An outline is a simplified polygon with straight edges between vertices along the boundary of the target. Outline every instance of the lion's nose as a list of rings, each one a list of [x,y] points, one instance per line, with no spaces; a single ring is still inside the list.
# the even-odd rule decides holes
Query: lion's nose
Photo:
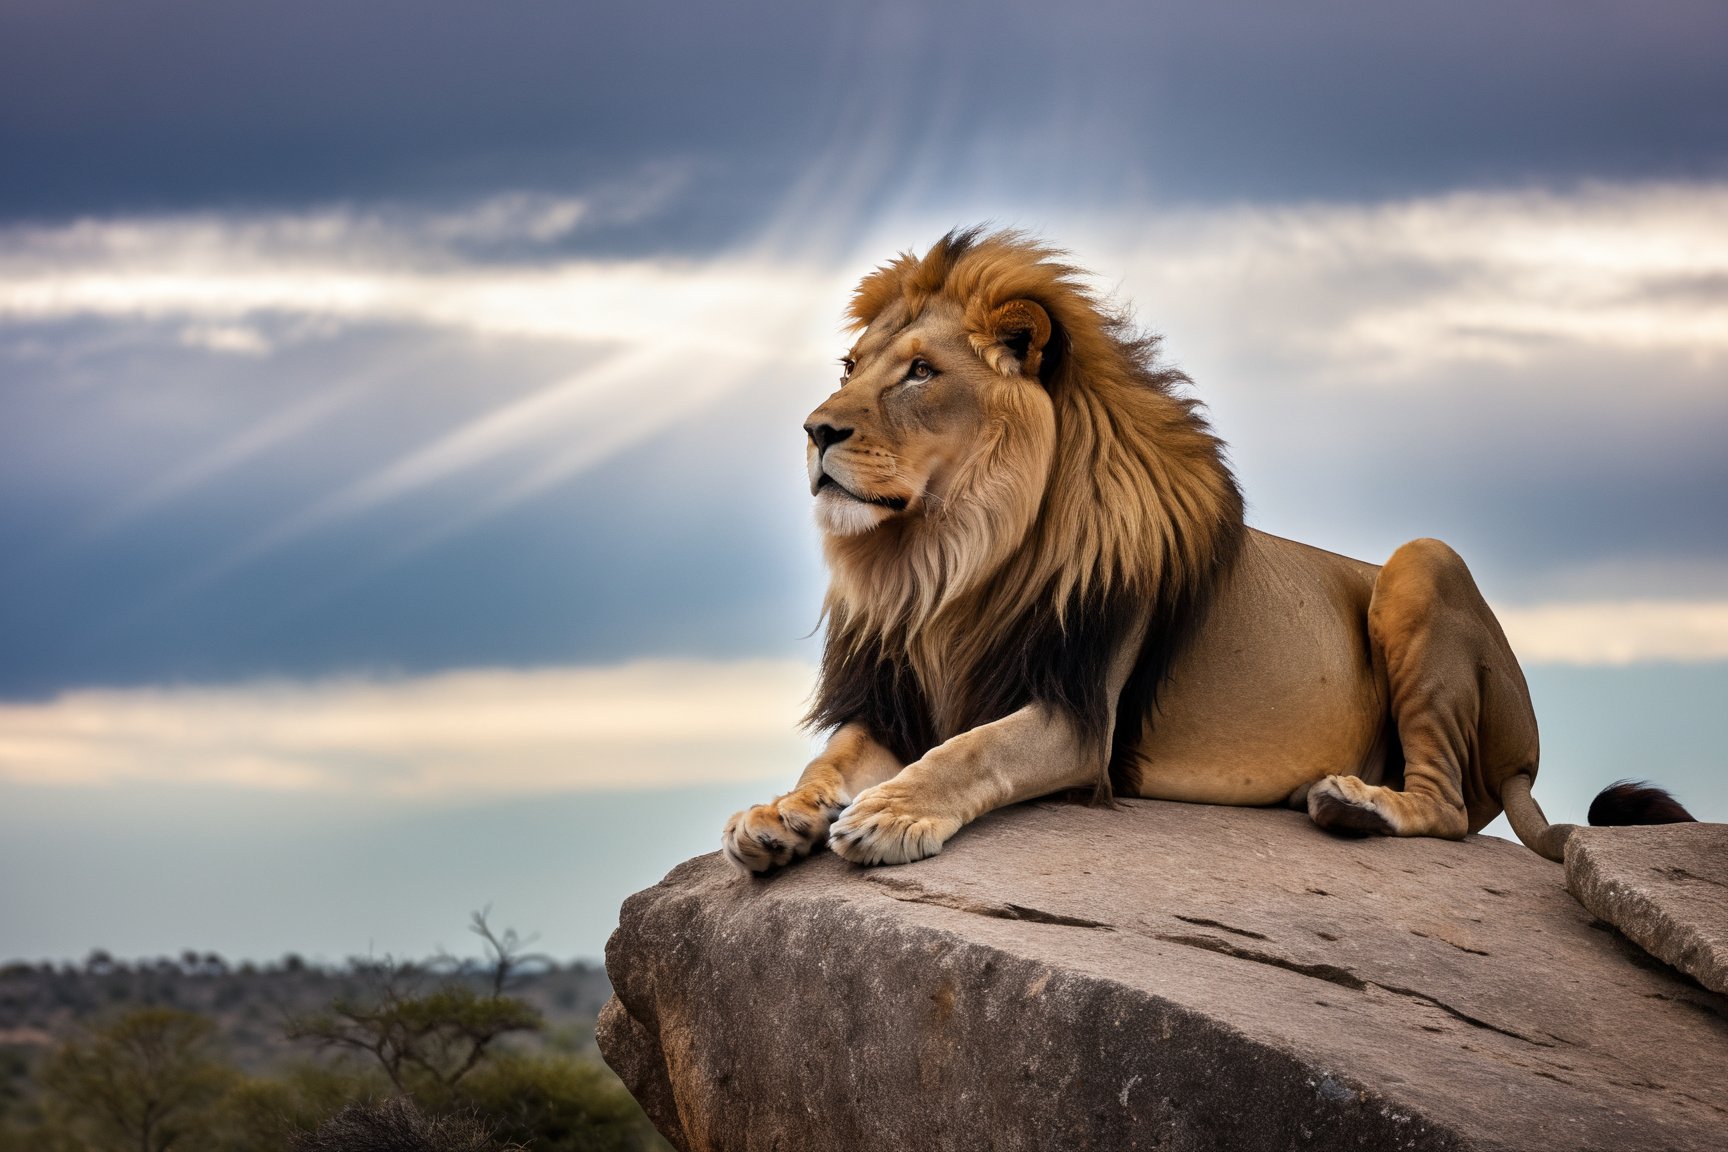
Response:
[[[855,430],[851,428],[838,428],[830,424],[822,423],[809,423],[803,427],[820,454],[826,451],[832,445],[843,441],[850,437]]]

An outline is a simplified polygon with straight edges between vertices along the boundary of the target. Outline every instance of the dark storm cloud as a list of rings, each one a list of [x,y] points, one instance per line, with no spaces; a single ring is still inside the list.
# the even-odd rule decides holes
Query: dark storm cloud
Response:
[[[70,686],[224,682],[272,676],[313,677],[349,672],[423,672],[454,667],[607,664],[646,657],[814,654],[800,639],[816,625],[819,600],[813,557],[789,557],[788,543],[715,499],[671,515],[654,499],[636,500],[627,512],[604,497],[622,477],[610,468],[591,478],[590,496],[525,508],[396,563],[378,540],[401,531],[403,515],[380,515],[290,550],[213,587],[181,592],[182,559],[222,549],[228,540],[220,525],[243,509],[192,509],[150,529],[113,538],[22,587],[0,580],[9,602],[0,612],[0,698],[36,698]],[[0,512],[0,534],[18,535],[11,508]]]
[[[648,656],[725,656],[803,653],[818,612],[819,580],[810,548],[796,413],[773,425],[745,413],[705,411],[567,483],[474,520],[469,516],[563,445],[558,428],[400,494],[277,540],[270,533],[334,493],[364,487],[379,469],[599,361],[595,350],[373,326],[288,347],[254,360],[179,346],[150,325],[67,324],[30,330],[26,338],[77,350],[66,358],[9,357],[0,387],[0,571],[0,699],[37,696],[69,686],[221,681],[259,676],[611,661]],[[716,483],[692,485],[690,462],[711,455]]]
[[[848,177],[885,196],[909,182],[963,186],[986,167],[1031,189],[1128,188],[1179,198],[1365,198],[1470,184],[1719,174],[1728,155],[1728,118],[1703,112],[1728,106],[1727,9],[1703,2],[1631,6],[1473,3],[1425,7],[1343,4],[1040,5],[963,3],[838,8],[789,2],[471,5],[444,0],[246,5],[204,0],[166,6],[21,0],[0,13],[0,213],[16,218],[212,205],[464,196],[504,187],[588,191],[673,163],[689,181],[674,212],[591,239],[627,247],[707,246],[761,224],[815,156],[841,163],[869,138],[889,145]]]
[[[23,3],[0,13],[0,146],[9,157],[0,205],[9,214],[38,216],[213,204],[292,204],[312,200],[458,196],[493,188],[597,186],[669,156],[703,161],[731,155],[764,172],[781,141],[811,139],[808,98],[832,63],[819,55],[824,33],[814,6],[707,7],[665,3],[496,5],[410,0],[359,5],[325,2],[237,6],[213,0],[153,8],[116,4]],[[741,205],[722,202],[715,212],[740,216]]]

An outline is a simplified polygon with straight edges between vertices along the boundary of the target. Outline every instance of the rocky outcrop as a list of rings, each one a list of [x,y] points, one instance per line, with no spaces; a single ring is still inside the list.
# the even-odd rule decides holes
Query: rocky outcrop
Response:
[[[696,858],[626,903],[606,961],[617,995],[602,1017],[601,1051],[680,1149],[839,1152],[852,1149],[1722,1149],[1728,1129],[1728,1001],[1655,961],[1569,897],[1562,869],[1504,840],[1336,839],[1295,813],[1133,801],[1111,809],[1045,802],[999,812],[960,833],[937,858],[900,868],[857,869],[826,853],[762,880],[742,877],[716,856]]]
[[[1655,955],[1718,993],[1728,993],[1728,824],[1700,823],[1652,826],[1578,829],[1568,841],[1565,855],[1567,887],[1586,908]]]

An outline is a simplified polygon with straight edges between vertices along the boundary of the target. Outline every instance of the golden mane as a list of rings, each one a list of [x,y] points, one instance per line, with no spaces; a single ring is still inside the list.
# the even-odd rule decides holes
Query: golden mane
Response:
[[[854,328],[904,327],[937,300],[958,306],[972,346],[993,369],[1002,351],[989,319],[1016,300],[1033,301],[1049,316],[1050,338],[1020,369],[1041,379],[1053,407],[1055,444],[1042,443],[1031,421],[1003,412],[968,462],[969,486],[926,515],[825,542],[832,579],[826,605],[830,628],[813,723],[829,727],[862,712],[902,759],[913,759],[941,740],[1038,700],[1070,712],[1099,751],[1101,787],[1105,759],[1121,763],[1135,736],[1120,731],[1108,757],[1110,700],[1099,698],[1110,647],[1151,619],[1138,669],[1122,702],[1122,715],[1141,714],[1150,697],[1234,553],[1242,531],[1242,501],[1221,449],[1193,400],[1178,394],[1188,377],[1157,362],[1158,338],[1136,333],[1125,315],[1100,303],[1060,254],[1017,233],[972,230],[948,234],[920,259],[906,253],[863,279],[849,308]]]

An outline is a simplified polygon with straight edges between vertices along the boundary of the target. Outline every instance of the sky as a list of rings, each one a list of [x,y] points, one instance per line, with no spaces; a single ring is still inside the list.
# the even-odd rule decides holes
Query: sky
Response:
[[[804,482],[801,421],[833,386],[849,287],[884,259],[981,220],[1028,229],[1063,249],[1164,342],[1228,442],[1256,527],[1374,561],[1415,535],[1442,536],[1467,558],[1525,663],[1544,733],[1539,797],[1553,818],[1579,820],[1596,789],[1627,775],[1668,783],[1701,817],[1728,821],[1728,773],[1709,718],[1728,704],[1728,239],[1728,15],[1716,3],[1449,5],[1422,11],[1371,4],[733,4],[177,3],[5,0],[0,7],[0,869],[0,959],[218,951],[253,959],[460,948],[468,912],[483,906],[559,955],[597,957],[624,895],[713,844],[728,813],[789,786],[811,747],[796,725],[811,684],[823,575]]]

